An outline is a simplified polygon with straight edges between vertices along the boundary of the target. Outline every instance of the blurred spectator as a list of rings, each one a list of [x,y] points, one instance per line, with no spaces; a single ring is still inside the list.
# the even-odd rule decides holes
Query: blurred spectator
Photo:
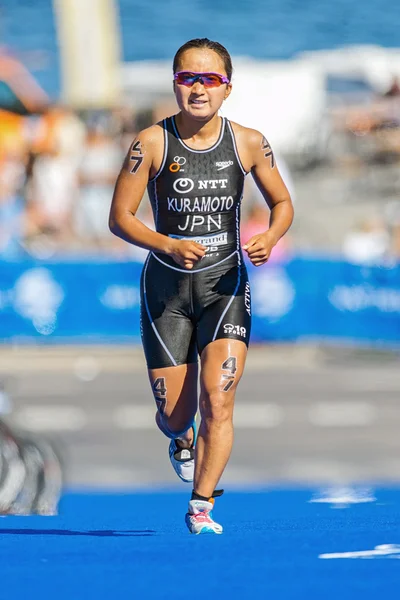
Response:
[[[24,138],[24,131],[26,118],[10,113],[6,111],[0,110],[0,161],[11,153],[14,156],[18,155],[23,156],[26,146],[26,141]]]
[[[390,245],[390,237],[383,220],[379,218],[367,218],[360,223],[357,227],[346,236],[343,245],[343,252],[346,259],[353,264],[364,264],[369,265],[381,263],[389,255]]]
[[[247,214],[247,217],[242,221],[241,230],[241,243],[242,245],[248,241],[253,236],[265,232],[269,227],[269,209],[257,202],[252,204]],[[277,262],[281,262],[287,259],[288,257],[290,242],[288,234],[281,238],[272,251],[268,263]],[[248,256],[244,253],[245,258]]]
[[[391,233],[391,253],[396,262],[400,262],[400,223],[396,223],[392,228]]]
[[[245,186],[241,225],[241,243],[244,244],[253,236],[267,230],[269,226],[270,211],[265,200],[259,191],[253,179],[250,175],[245,182]],[[290,235],[286,234],[283,238],[280,239],[272,251],[271,256],[268,262],[279,262],[287,259],[289,254],[290,242]],[[295,192],[293,182],[289,168],[282,156],[277,157],[275,152],[275,158],[282,178],[291,196],[293,203],[295,203]]]
[[[388,90],[384,93],[384,97],[393,97],[400,96],[400,82],[398,77],[397,76],[393,76],[391,84]]]
[[[43,235],[47,236],[54,250],[70,244],[72,240],[72,208],[77,192],[77,165],[71,157],[62,153],[61,149],[55,146],[34,157],[28,193],[28,218],[27,233],[31,249],[35,254],[35,247],[39,247],[34,243],[38,237]]]
[[[138,132],[136,122],[134,111],[129,107],[121,107],[113,110],[113,116],[114,137],[118,139],[122,154],[125,156],[129,149]]]
[[[9,151],[0,161],[0,256],[3,258],[16,258],[21,252],[21,248],[24,236],[25,218],[25,210],[22,192],[25,181],[25,172],[24,157],[21,153]]]
[[[124,156],[117,140],[108,135],[105,122],[99,121],[90,124],[82,157],[79,170],[80,191],[78,200],[75,206],[74,220],[77,234],[83,243],[89,247],[107,248],[115,243],[109,231],[108,222],[109,213],[115,182],[123,161]]]
[[[119,106],[112,110],[78,115],[66,106],[49,106],[41,113],[22,115],[0,110],[0,256],[15,259],[28,252],[39,258],[45,258],[57,253],[74,252],[82,255],[104,252],[115,259],[142,260],[147,252],[125,243],[108,232],[108,216],[114,185],[124,157],[138,130],[175,111],[174,106],[159,101],[145,110]],[[361,170],[339,173],[345,181],[355,177],[351,200],[371,203],[375,196],[377,201],[391,197],[395,204],[398,196],[399,182],[397,162],[400,157],[400,109],[399,80],[394,78],[390,90],[363,107],[349,106],[340,115],[337,127],[343,127],[355,141],[353,156],[357,155]],[[360,264],[372,264],[391,257],[400,260],[400,218],[385,215],[386,225],[374,219],[363,220],[344,240],[342,248],[347,259]],[[247,177],[243,202],[241,235],[243,243],[256,234],[268,229],[270,211],[251,177]],[[326,175],[323,168],[296,179],[302,199],[311,204],[331,191],[327,186],[319,186]],[[296,231],[281,240],[272,252],[270,262],[287,260]],[[283,156],[275,156],[280,172],[296,205],[296,195],[289,166]],[[154,228],[149,201],[145,195],[139,210],[139,216],[149,227]],[[307,239],[318,251],[321,237],[312,238],[312,222]],[[353,214],[364,214],[360,203],[353,206]],[[327,174],[331,178],[336,176],[334,170]],[[336,249],[342,242],[338,237]],[[337,155],[343,156],[343,148]]]
[[[392,256],[396,261],[400,262],[400,200],[395,200],[387,203],[385,207],[384,212],[390,237],[390,252]]]
[[[72,211],[78,190],[78,182],[77,171],[86,129],[84,123],[68,108],[56,105],[48,107],[41,115],[31,116],[27,119],[25,128],[26,140],[31,152],[27,170],[28,183],[26,192],[27,200],[27,247],[30,253],[42,258],[47,257],[58,251],[73,247]]]
[[[56,148],[58,153],[64,156],[68,156],[78,164],[84,144],[86,136],[86,128],[84,123],[70,108],[60,105],[51,105],[38,117],[30,117],[30,121],[35,121],[35,126],[34,131],[31,135],[31,149],[36,155],[45,152],[52,151]]]

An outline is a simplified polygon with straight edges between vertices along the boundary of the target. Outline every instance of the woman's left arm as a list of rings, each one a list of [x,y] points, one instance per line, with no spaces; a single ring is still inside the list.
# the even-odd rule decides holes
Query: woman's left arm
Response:
[[[294,213],[291,198],[279,172],[272,149],[268,141],[260,132],[249,129],[247,133],[247,156],[251,165],[251,172],[256,184],[271,210],[270,216],[269,229],[254,236],[243,245],[243,249],[247,252],[252,264],[259,266],[267,262],[273,248],[290,227],[292,223]]]

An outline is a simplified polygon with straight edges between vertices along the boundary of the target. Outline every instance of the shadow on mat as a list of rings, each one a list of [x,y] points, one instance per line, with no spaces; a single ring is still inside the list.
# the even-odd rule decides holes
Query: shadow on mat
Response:
[[[5,535],[9,534],[18,535],[38,535],[69,536],[84,536],[107,537],[119,537],[142,536],[152,536],[156,534],[156,531],[152,530],[125,530],[121,531],[107,530],[81,531],[49,529],[0,529],[0,535]]]

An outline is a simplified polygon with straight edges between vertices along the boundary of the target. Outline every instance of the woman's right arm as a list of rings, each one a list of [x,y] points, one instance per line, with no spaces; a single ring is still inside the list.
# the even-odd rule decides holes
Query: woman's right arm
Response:
[[[135,216],[147,186],[153,166],[153,148],[154,142],[151,138],[158,137],[155,131],[151,137],[151,132],[155,127],[140,132],[133,142],[128,152],[116,182],[110,211],[109,226],[112,233],[130,243],[146,249],[164,253],[168,252],[169,238],[148,228]]]
[[[158,169],[156,152],[163,143],[163,135],[160,126],[154,126],[139,133],[130,148],[116,182],[110,211],[109,226],[112,233],[130,243],[151,251],[167,254],[171,256],[177,263],[185,268],[191,269],[194,263],[204,256],[205,250],[203,246],[194,242],[173,239],[150,229],[135,216],[147,186],[149,179]]]

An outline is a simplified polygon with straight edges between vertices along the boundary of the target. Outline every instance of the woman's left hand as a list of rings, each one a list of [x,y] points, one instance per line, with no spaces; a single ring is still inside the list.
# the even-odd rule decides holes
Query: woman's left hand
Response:
[[[267,262],[270,256],[272,249],[276,244],[276,241],[271,234],[267,231],[266,233],[258,234],[250,238],[250,240],[245,244],[242,247],[247,253],[250,260],[254,266],[260,266]]]

